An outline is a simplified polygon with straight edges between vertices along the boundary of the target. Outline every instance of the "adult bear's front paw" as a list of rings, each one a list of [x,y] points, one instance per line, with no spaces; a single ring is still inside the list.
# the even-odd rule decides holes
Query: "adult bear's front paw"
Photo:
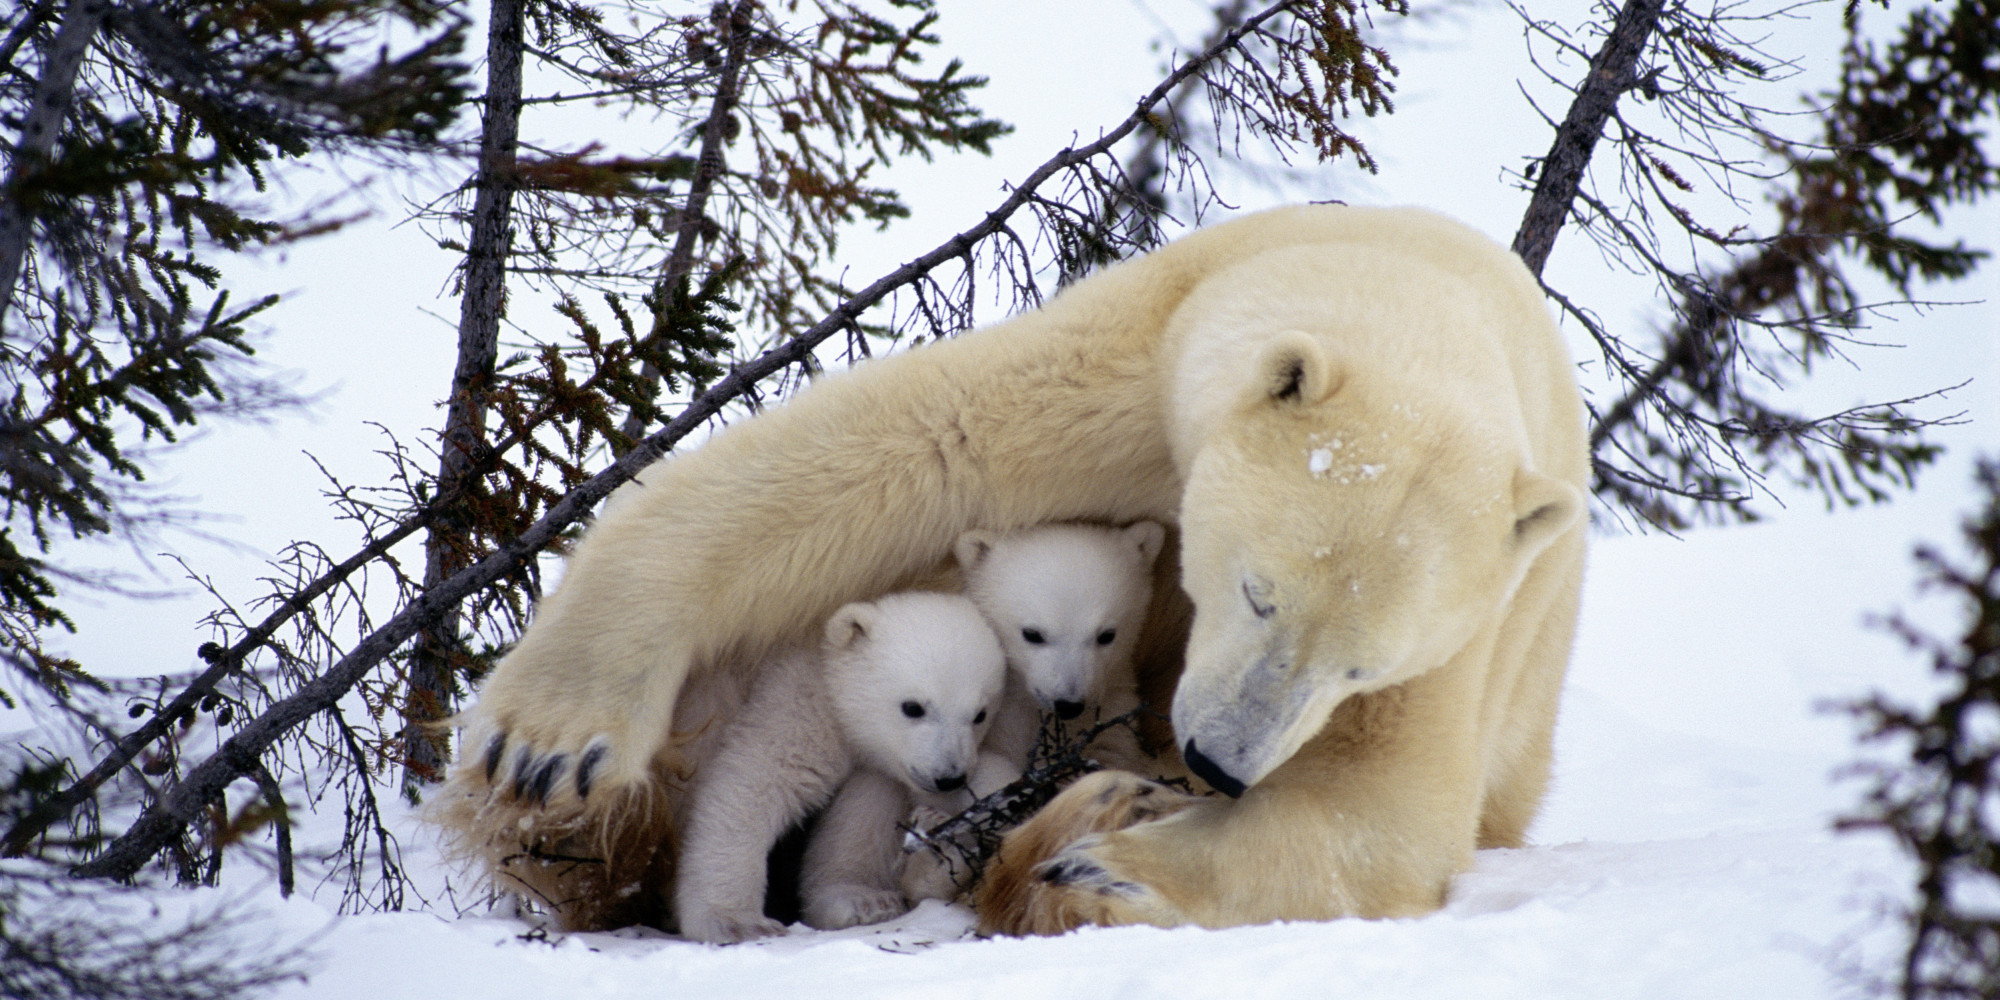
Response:
[[[1019,935],[1061,933],[1085,924],[1181,923],[1174,908],[1141,878],[1124,871],[1108,851],[1108,835],[1132,826],[1166,818],[1202,800],[1126,772],[1100,771],[1079,780],[1004,840],[997,857],[980,883],[974,900],[983,932]]]
[[[542,807],[571,793],[584,802],[603,777],[612,746],[608,736],[601,734],[567,745],[561,738],[537,740],[502,729],[487,738],[479,764],[492,794],[513,799],[524,806]]]
[[[1038,880],[1050,886],[1063,887],[1105,895],[1115,895],[1130,899],[1139,898],[1148,891],[1139,883],[1120,878],[1111,871],[1110,862],[1095,855],[1093,851],[1104,843],[1104,835],[1092,834],[1072,843],[1055,857],[1036,866],[1033,871]]]

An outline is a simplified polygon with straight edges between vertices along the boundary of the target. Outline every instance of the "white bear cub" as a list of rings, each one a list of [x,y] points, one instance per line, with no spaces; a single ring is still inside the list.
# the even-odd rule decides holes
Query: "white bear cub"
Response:
[[[1039,711],[1053,712],[1061,720],[1077,720],[1088,707],[1108,719],[1138,706],[1132,656],[1151,599],[1153,568],[1164,543],[1164,529],[1153,521],[1140,521],[1121,529],[1079,524],[1050,524],[1008,532],[969,530],[959,537],[954,551],[965,578],[965,591],[1000,638],[1009,666],[1007,693],[973,782],[973,792],[984,796],[1013,780],[1025,766],[1039,732]],[[1137,766],[1137,761],[1105,761],[1113,765]]]
[[[917,796],[910,820],[913,826],[931,828],[969,803],[969,798],[993,793],[1022,775],[1040,733],[1042,711],[1068,722],[1094,712],[1084,723],[1121,716],[1139,705],[1132,656],[1150,604],[1154,567],[1164,543],[1164,528],[1149,520],[1122,529],[1080,524],[1048,524],[1011,531],[967,530],[954,546],[967,593],[1000,638],[1009,666],[1005,696],[971,779],[970,791],[949,802],[938,796]],[[968,886],[965,866],[926,850],[909,856],[899,881],[907,899],[951,899]],[[1113,728],[1091,745],[1092,754],[1111,767],[1142,771],[1147,760],[1130,728]],[[855,792],[887,801],[886,792],[861,786]],[[851,822],[844,802],[835,801],[844,825]],[[812,857],[801,881],[810,886]]]
[[[786,829],[824,805],[852,776],[873,774],[888,781],[862,782],[878,794],[848,796],[848,808],[865,817],[886,809],[898,817],[909,808],[904,789],[924,794],[947,794],[965,786],[1001,699],[1006,661],[995,636],[971,601],[959,595],[904,593],[844,606],[827,621],[822,648],[790,652],[764,664],[747,699],[697,780],[679,862],[675,897],[680,931],[686,938],[727,943],[783,932],[782,924],[763,916],[767,853]],[[817,898],[807,892],[807,921],[818,926],[844,926],[888,918],[905,909],[897,889],[825,878],[846,869],[875,870],[883,861],[828,855],[828,845],[882,852],[881,837],[856,839],[837,834],[840,821],[831,809],[808,847],[807,871],[819,870]],[[897,794],[887,802],[881,788]]]

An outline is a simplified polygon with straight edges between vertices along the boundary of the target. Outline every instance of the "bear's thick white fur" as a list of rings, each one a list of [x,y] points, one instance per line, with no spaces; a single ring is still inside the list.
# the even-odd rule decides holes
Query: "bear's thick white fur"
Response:
[[[850,826],[880,816],[899,817],[909,810],[901,789],[943,794],[964,788],[1002,695],[1006,667],[1002,651],[978,610],[962,596],[906,592],[843,607],[827,622],[821,649],[792,651],[767,664],[695,783],[675,896],[680,932],[698,941],[731,942],[780,932],[783,926],[764,916],[767,854],[787,829],[834,800],[808,847],[803,888],[809,924],[839,928],[890,917],[904,908],[892,877],[868,874],[881,870],[885,836],[855,835]],[[871,772],[879,781],[854,783],[858,772]]]
[[[1434,908],[1477,845],[1517,845],[1540,800],[1582,568],[1588,461],[1582,409],[1566,355],[1534,280],[1511,254],[1461,225],[1420,210],[1309,206],[1263,212],[1205,230],[1076,283],[1039,310],[978,332],[857,366],[641,475],[645,485],[585,535],[562,585],[468,712],[474,750],[498,740],[545,760],[577,761],[602,746],[587,797],[568,771],[524,798],[475,758],[455,769],[444,819],[462,849],[489,861],[576,843],[610,856],[610,876],[555,903],[587,909],[614,888],[670,872],[678,698],[794,643],[840,605],[909,585],[943,564],[960,532],[1072,520],[1175,525],[1136,670],[1149,701],[1172,699],[1176,737],[1223,788],[1247,791],[1061,848],[1060,880],[1034,883],[1014,913],[981,915],[1004,930],[1043,929],[1077,921],[1236,924],[1274,919],[1415,913]],[[1178,629],[1187,604],[1171,583],[1175,571],[1196,608],[1182,674]]]

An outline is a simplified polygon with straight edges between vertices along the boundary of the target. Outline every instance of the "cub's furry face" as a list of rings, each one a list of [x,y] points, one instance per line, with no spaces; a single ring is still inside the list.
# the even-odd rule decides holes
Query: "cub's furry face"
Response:
[[[907,593],[844,606],[827,621],[825,640],[828,690],[842,735],[860,762],[921,791],[946,792],[963,787],[998,704],[1005,676],[1005,658],[990,628],[969,599],[954,595]]]
[[[1525,467],[1525,456],[1478,435],[1479,422],[1421,390],[1377,378],[1344,380],[1313,338],[1297,332],[1276,336],[1260,351],[1260,377],[1246,390],[1230,428],[1212,435],[1190,463],[1182,527],[1184,585],[1197,610],[1171,716],[1189,768],[1223,792],[1239,795],[1292,756],[1349,696],[1398,684],[1448,661],[1504,610],[1538,554],[1581,519],[1585,501],[1575,487]]]
[[[1122,529],[1072,524],[1045,525],[1011,532],[968,531],[961,535],[954,551],[966,578],[966,591],[994,628],[1011,666],[1041,708],[1069,719],[1105,697],[1107,681],[1123,675],[1144,620],[1151,591],[1152,568],[1164,541],[1164,529],[1154,522],[1142,521]]]

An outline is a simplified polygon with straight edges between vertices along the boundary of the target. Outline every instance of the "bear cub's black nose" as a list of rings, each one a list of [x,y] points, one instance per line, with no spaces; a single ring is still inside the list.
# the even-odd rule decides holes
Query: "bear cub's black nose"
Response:
[[[937,791],[946,792],[957,790],[965,785],[966,778],[963,773],[938,778],[935,783]]]
[[[1084,704],[1076,701],[1056,700],[1054,704],[1054,710],[1058,717],[1064,720],[1071,720],[1077,718],[1084,710]]]

